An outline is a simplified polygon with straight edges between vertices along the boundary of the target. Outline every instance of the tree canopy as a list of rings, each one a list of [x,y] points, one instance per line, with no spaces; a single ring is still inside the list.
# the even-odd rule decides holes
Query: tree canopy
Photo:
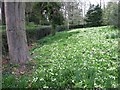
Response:
[[[98,5],[94,6],[96,5],[91,5],[86,15],[85,22],[86,20],[87,26],[98,26],[102,25],[102,10],[100,6]]]

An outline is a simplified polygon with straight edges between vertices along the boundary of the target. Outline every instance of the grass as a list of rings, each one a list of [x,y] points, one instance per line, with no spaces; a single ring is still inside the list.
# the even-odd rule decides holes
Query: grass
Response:
[[[37,42],[34,48],[32,48],[30,52],[34,61],[36,64],[34,71],[30,74],[24,74],[18,77],[13,74],[7,73],[6,72],[3,76],[3,88],[15,88],[13,87],[25,88],[29,87],[36,88],[95,88],[116,88],[118,84],[118,71],[117,73],[118,61],[117,53],[118,49],[118,38],[116,33],[118,33],[117,29],[114,29],[108,26],[103,26],[105,27],[96,27],[90,28],[76,29],[69,31],[60,32],[58,33],[54,36],[49,36],[42,39]]]

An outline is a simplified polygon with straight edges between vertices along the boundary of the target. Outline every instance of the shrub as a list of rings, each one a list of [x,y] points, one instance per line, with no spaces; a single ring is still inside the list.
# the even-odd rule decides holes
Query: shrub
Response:
[[[86,25],[71,25],[70,24],[69,29],[73,29],[86,27]]]
[[[59,32],[64,31],[68,29],[67,26],[63,25],[61,25],[57,27],[56,30],[57,31]]]

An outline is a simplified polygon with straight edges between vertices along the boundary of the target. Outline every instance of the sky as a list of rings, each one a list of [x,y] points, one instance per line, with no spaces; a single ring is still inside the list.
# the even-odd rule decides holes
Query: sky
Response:
[[[92,4],[96,4],[94,5],[99,4],[100,4],[100,0],[80,0],[81,1],[85,2],[83,1],[88,2],[90,2]],[[110,1],[112,0],[101,0],[102,3],[101,4],[104,2],[105,2],[105,4]],[[1,8],[0,10],[0,17],[1,15]],[[117,0],[113,0],[111,1],[115,1]],[[1,20],[1,16],[0,18]],[[79,0],[78,0],[78,1],[79,1]]]
[[[84,17],[86,13],[90,6],[90,4],[94,4],[95,5],[100,4],[100,0],[79,0],[77,1],[82,1],[84,3],[83,10],[83,15]],[[105,6],[108,4],[106,3],[111,1],[111,0],[105,0],[101,0],[101,6],[103,9],[105,3]],[[116,0],[112,0],[112,1],[114,1]],[[86,2],[86,3],[85,4],[85,2]]]
[[[100,0],[87,0],[89,1],[93,4],[99,4],[100,2]],[[110,1],[112,0],[101,0],[102,4],[104,1],[105,3]]]

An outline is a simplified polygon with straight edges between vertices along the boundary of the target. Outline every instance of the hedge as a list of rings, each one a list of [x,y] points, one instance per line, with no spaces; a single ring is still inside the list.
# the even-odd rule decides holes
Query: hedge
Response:
[[[29,45],[34,42],[35,42],[40,39],[48,35],[50,35],[51,31],[51,27],[49,26],[45,26],[43,27],[38,27],[35,29],[36,28],[27,29],[26,32],[27,39],[28,45]],[[2,35],[2,55],[4,56],[8,55],[8,51],[7,38],[5,28],[3,28]],[[63,31],[67,28],[65,26],[61,26],[56,28],[58,32],[59,31]]]
[[[34,42],[35,42],[40,39],[48,35],[50,35],[51,31],[51,26],[42,26],[42,27],[28,28],[30,29],[27,28],[26,32],[28,45],[29,45]],[[6,32],[4,29],[2,32],[2,55],[4,56],[8,55],[8,50],[7,39]],[[59,32],[67,30],[67,26],[63,25],[59,26],[56,28],[57,33],[58,32]],[[72,29],[78,28],[82,28],[85,26],[81,25],[70,25],[69,27],[70,31]],[[2,28],[5,29],[5,28],[6,27]]]

